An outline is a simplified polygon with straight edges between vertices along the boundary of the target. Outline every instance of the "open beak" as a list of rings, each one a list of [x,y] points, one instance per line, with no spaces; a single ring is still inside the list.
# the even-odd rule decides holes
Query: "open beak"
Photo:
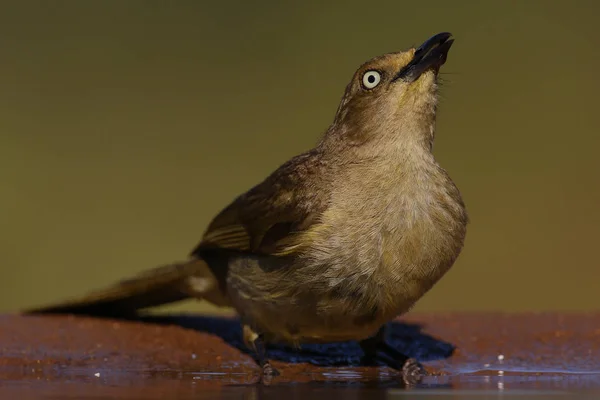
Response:
[[[440,68],[446,61],[448,52],[454,41],[451,34],[447,32],[443,32],[435,35],[428,39],[416,50],[413,58],[409,64],[402,68],[394,78],[393,81],[400,79],[411,82],[417,79],[424,71],[433,70],[437,74]]]

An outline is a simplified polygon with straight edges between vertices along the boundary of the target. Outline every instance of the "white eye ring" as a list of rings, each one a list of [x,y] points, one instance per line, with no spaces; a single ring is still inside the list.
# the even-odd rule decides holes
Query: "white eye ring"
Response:
[[[371,70],[364,73],[363,77],[363,81],[362,79],[363,84],[367,89],[371,89],[375,87],[379,84],[381,80],[381,76],[379,72],[374,70]]]

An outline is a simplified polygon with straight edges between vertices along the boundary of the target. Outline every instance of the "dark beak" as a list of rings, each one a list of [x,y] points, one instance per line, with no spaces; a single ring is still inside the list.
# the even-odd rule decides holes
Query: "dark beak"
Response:
[[[413,60],[403,68],[399,72],[394,78],[393,81],[400,79],[411,82],[417,79],[424,71],[433,70],[437,74],[440,68],[446,61],[448,52],[453,42],[452,35],[446,31],[433,36],[424,42],[420,47],[416,49]]]

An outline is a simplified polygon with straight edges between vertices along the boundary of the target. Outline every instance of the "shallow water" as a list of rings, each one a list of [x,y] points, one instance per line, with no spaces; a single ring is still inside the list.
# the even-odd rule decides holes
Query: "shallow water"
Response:
[[[481,371],[477,373],[427,377],[421,384],[407,388],[387,369],[371,374],[343,368],[323,374],[305,374],[306,382],[290,382],[283,379],[261,384],[256,375],[239,373],[187,372],[168,371],[141,373],[133,373],[125,371],[92,371],[85,369],[56,367],[45,370],[27,371],[14,371],[1,379],[0,394],[1,398],[38,398],[151,399],[158,398],[181,399],[305,399],[398,399],[417,396],[423,399],[467,398],[480,399],[504,397],[518,398],[541,397],[595,398],[600,395],[600,374],[559,374],[537,373],[519,374],[510,372],[500,375],[495,371]],[[5,375],[8,371],[4,370],[0,375]]]

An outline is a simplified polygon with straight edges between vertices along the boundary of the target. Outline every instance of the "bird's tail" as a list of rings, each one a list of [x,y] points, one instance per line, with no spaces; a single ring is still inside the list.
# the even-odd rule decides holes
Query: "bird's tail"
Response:
[[[96,291],[84,296],[63,302],[23,311],[27,313],[34,314],[80,314],[111,317],[125,317],[135,315],[138,310],[183,300],[190,297],[203,298],[215,304],[222,306],[227,306],[228,302],[221,289],[219,282],[205,261],[197,257],[188,261],[164,265],[144,272],[130,279],[125,280],[101,290]]]

